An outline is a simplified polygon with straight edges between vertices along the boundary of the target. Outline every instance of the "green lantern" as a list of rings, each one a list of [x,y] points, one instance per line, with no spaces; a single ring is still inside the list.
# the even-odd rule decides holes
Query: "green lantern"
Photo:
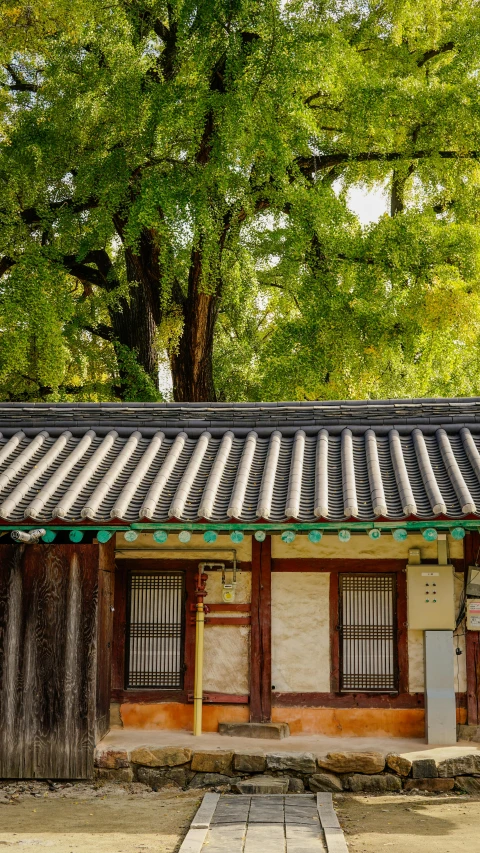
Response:
[[[70,531],[69,536],[70,541],[74,543],[80,543],[83,539],[83,535],[84,537],[83,531],[75,529]]]
[[[462,527],[454,527],[450,532],[451,535],[454,540],[462,540],[465,536],[465,529]]]
[[[108,542],[112,537],[113,536],[113,532],[108,530],[99,530],[97,534],[97,539],[99,543],[104,544]]]
[[[316,544],[321,541],[322,537],[322,532],[319,530],[310,530],[308,533],[308,540],[312,543]]]
[[[295,539],[296,535],[294,531],[290,530],[286,530],[281,533],[281,540],[285,543],[289,544],[293,542]]]
[[[431,541],[435,541],[437,538],[437,532],[435,528],[428,528],[424,530],[423,529],[422,534],[425,540],[431,542]]]
[[[50,530],[52,529],[47,529],[45,533],[42,537],[42,541],[45,543],[51,543],[55,540],[56,536],[56,531]]]
[[[178,538],[181,543],[185,544],[189,542],[191,538],[191,533],[187,530],[183,530],[178,534]]]
[[[407,539],[408,535],[408,533],[406,529],[401,528],[397,528],[392,531],[392,535],[396,542],[403,542]]]
[[[154,541],[160,544],[164,543],[166,542],[168,538],[168,534],[166,531],[162,530],[158,530],[153,533],[153,537]]]
[[[203,537],[205,542],[208,543],[215,543],[217,539],[217,535],[216,531],[212,530],[208,530],[204,532]]]
[[[134,542],[138,537],[138,532],[134,530],[128,530],[124,532],[124,539],[128,542]]]
[[[237,530],[233,530],[230,535],[231,541],[237,544],[241,543],[244,539],[244,535],[243,531]]]

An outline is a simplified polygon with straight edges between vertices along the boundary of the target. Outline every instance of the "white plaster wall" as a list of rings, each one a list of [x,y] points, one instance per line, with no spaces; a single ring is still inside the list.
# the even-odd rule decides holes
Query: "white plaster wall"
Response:
[[[272,536],[272,558],[341,558],[350,559],[354,558],[383,559],[403,559],[408,563],[408,552],[410,548],[420,548],[422,560],[437,560],[437,542],[427,542],[421,534],[409,533],[407,540],[403,542],[396,542],[390,532],[383,532],[379,540],[371,541],[366,532],[358,534],[353,534],[347,543],[340,542],[336,533],[324,534],[319,543],[311,543],[306,535],[297,535],[293,543],[289,544],[282,542],[280,536]],[[448,541],[450,557],[454,559],[463,557],[463,540],[457,541],[448,536]]]
[[[458,656],[454,655],[455,679],[455,688],[456,692],[466,692],[467,688],[466,669],[466,646],[465,642],[466,622],[463,622],[456,631],[454,637],[454,649],[458,647],[462,650],[462,654]],[[464,582],[464,578],[463,574],[455,574],[455,594],[456,614],[459,614],[460,602],[463,591]]]
[[[408,650],[409,672],[408,676],[409,688],[409,692],[424,692],[424,642],[423,631],[419,630],[408,630]]]
[[[321,572],[272,572],[272,683],[278,692],[330,692],[329,592],[330,574]]]
[[[249,694],[250,690],[249,684],[250,680],[249,672],[250,652],[250,628],[241,626],[207,625],[205,626],[204,641],[204,679],[203,690],[207,691],[235,694]]]
[[[409,692],[424,692],[424,643],[423,630],[408,630],[409,681]],[[464,622],[454,635],[453,640],[454,651],[457,647],[462,650],[462,654],[458,656],[454,653],[454,665],[455,687],[456,692],[466,692],[466,681],[465,627]],[[459,611],[461,595],[463,590],[463,574],[455,574],[455,610],[457,615]]]

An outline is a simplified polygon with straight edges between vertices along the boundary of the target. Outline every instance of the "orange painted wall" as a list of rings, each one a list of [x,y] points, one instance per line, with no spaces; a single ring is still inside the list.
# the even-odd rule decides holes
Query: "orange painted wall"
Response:
[[[193,704],[170,703],[148,704],[133,703],[129,704],[123,703],[120,708],[121,717],[124,726],[140,729],[149,729],[182,730],[193,731]],[[249,720],[249,708],[245,705],[214,705],[206,704],[203,708],[203,732],[217,732],[219,722],[245,722]]]
[[[317,734],[337,737],[342,736],[382,736],[411,738],[424,737],[424,709],[297,708],[273,707],[271,719],[275,722],[288,722],[292,734]],[[193,704],[163,703],[154,704],[126,703],[121,705],[121,715],[124,726],[138,729],[193,730]],[[249,718],[249,708],[245,705],[214,705],[206,704],[203,709],[203,730],[207,732],[217,732],[219,722],[246,722]],[[465,722],[466,716],[465,709],[457,709],[457,722]]]

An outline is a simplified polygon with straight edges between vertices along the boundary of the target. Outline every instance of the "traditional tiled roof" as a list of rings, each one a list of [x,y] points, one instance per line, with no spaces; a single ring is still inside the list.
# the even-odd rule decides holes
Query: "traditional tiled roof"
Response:
[[[32,520],[44,524],[57,520],[73,523],[152,522],[182,521],[239,522],[272,521],[326,522],[448,518],[480,517],[480,399],[254,404],[0,404],[0,519],[9,524]]]

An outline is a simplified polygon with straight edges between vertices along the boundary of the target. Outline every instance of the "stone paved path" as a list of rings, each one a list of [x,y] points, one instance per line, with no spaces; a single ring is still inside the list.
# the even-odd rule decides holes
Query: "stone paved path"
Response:
[[[280,795],[220,795],[207,794],[194,820],[179,853],[348,853],[343,834],[334,811],[330,794]]]

